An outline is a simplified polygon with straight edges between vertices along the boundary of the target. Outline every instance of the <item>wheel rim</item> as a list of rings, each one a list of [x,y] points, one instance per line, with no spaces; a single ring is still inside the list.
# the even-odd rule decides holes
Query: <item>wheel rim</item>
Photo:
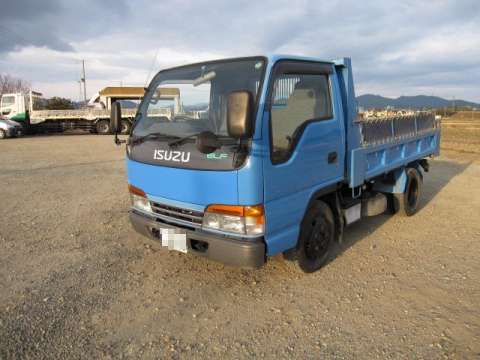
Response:
[[[315,260],[323,257],[327,253],[329,246],[331,235],[331,230],[329,226],[321,219],[313,219],[311,223],[311,232],[307,242],[305,245],[305,256],[311,260]]]
[[[122,122],[121,125],[121,132],[122,134],[126,134],[128,131],[128,124],[127,124],[124,122]]]
[[[105,133],[108,132],[108,124],[104,123],[100,123],[99,125],[99,129],[101,133]]]
[[[419,191],[418,190],[418,183],[417,179],[413,178],[410,181],[407,197],[407,202],[410,208],[414,208],[416,205]]]
[[[0,139],[2,139],[6,137],[6,136],[4,131],[0,131]]]

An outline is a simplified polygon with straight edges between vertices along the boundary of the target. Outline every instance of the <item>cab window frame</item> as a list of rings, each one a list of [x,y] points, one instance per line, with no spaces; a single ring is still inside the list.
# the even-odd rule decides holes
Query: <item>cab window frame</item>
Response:
[[[309,61],[284,60],[276,63],[273,67],[270,80],[268,86],[268,91],[266,104],[269,114],[269,138],[270,160],[273,165],[279,165],[288,162],[291,158],[307,126],[313,123],[334,119],[334,115],[331,76],[334,72],[334,63]],[[276,80],[283,75],[296,75],[300,76],[309,75],[322,75],[327,77],[327,97],[330,105],[329,112],[325,116],[304,120],[295,130],[291,135],[295,135],[288,150],[280,159],[274,156],[273,130],[272,123],[272,110],[274,103],[274,88]]]

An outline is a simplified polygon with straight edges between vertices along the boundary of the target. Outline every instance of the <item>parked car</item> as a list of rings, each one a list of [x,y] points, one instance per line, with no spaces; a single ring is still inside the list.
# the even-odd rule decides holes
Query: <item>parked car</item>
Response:
[[[0,139],[4,139],[10,137],[18,137],[23,135],[24,131],[22,125],[15,121],[4,118],[0,118]]]

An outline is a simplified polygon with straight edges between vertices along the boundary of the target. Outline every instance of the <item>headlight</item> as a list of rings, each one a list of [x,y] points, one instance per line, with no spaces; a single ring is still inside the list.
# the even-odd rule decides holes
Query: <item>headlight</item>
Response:
[[[204,215],[202,227],[206,229],[214,229],[237,234],[246,235],[262,235],[264,232],[264,210],[262,205],[252,206],[241,206],[219,205],[209,205]]]
[[[148,212],[152,212],[152,208],[151,207],[150,202],[146,197],[146,195],[144,191],[134,186],[130,185],[129,184],[129,189],[131,200],[132,207],[133,207],[140,210]]]
[[[133,207],[140,210],[148,212],[152,212],[152,209],[149,201],[147,198],[141,197],[137,195],[131,194],[131,199],[132,207]]]

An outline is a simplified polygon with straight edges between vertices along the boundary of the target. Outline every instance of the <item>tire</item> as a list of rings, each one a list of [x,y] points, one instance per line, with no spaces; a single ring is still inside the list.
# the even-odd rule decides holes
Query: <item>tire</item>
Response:
[[[405,190],[403,193],[393,194],[393,204],[394,210],[403,216],[412,216],[418,211],[418,207],[421,193],[422,183],[422,179],[420,174],[418,170],[414,168],[407,168],[406,170],[407,180]]]
[[[7,136],[6,132],[2,129],[0,129],[0,139],[4,139],[8,137]]]
[[[317,201],[308,209],[302,222],[297,247],[284,253],[285,260],[295,261],[295,266],[305,273],[311,273],[320,269],[327,261],[330,255],[335,236],[335,222],[333,213],[329,206],[322,201]]]
[[[120,134],[128,135],[130,133],[131,125],[130,121],[126,120],[121,120],[121,129]]]
[[[110,122],[107,120],[101,120],[96,123],[96,130],[98,134],[105,135],[110,134]]]

